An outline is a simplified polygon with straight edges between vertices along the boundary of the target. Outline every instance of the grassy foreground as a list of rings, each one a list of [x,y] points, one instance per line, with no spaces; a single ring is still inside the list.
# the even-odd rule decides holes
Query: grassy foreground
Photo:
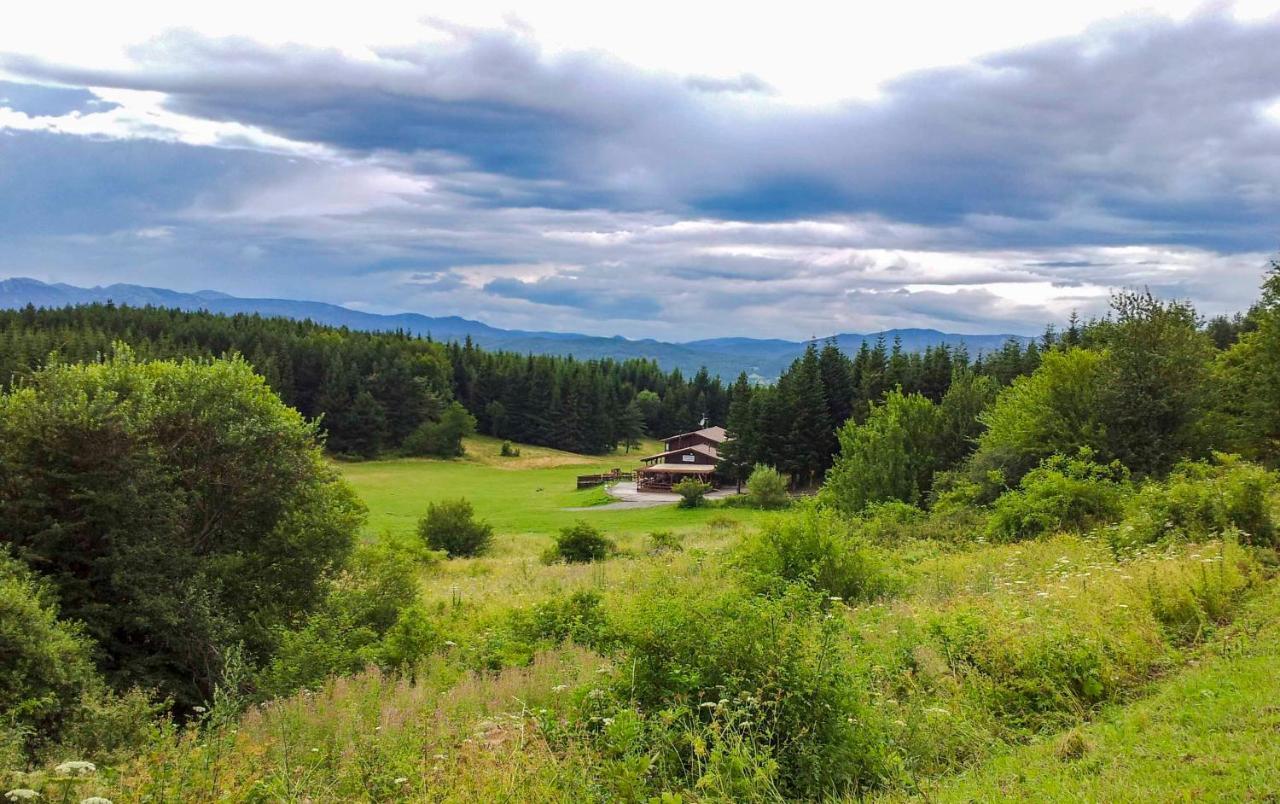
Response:
[[[142,753],[67,787],[76,795],[124,801],[439,801],[631,801],[664,804],[782,800],[1069,801],[1267,800],[1280,788],[1280,588],[1274,551],[1249,549],[1227,535],[1116,552],[1102,538],[1060,533],[1011,544],[988,543],[976,513],[925,518],[893,509],[853,522],[803,507],[778,515],[736,508],[564,512],[590,503],[596,493],[573,490],[574,476],[628,464],[527,447],[519,459],[499,459],[497,441],[476,438],[458,461],[403,460],[341,465],[370,509],[369,539],[408,539],[428,501],[464,495],[499,532],[496,550],[480,558],[423,562],[414,572],[434,648],[408,671],[339,674],[300,692],[260,702],[223,700],[202,716],[202,727],[159,726]],[[597,564],[544,564],[537,559],[555,528],[584,517],[618,542],[618,554]],[[784,532],[783,544],[817,550],[815,589],[775,584],[784,570],[765,546]],[[655,550],[645,535],[657,528],[677,532],[679,546]],[[60,782],[36,774],[14,780],[50,791]],[[777,726],[763,739],[750,726],[764,719]],[[807,767],[819,781],[803,789],[795,781]],[[849,776],[840,792],[823,780]]]
[[[1148,698],[1107,710],[1094,722],[1005,754],[949,783],[926,789],[924,798],[933,802],[1006,801],[1188,801],[1192,800],[1275,801],[1280,793],[1280,660],[1280,586],[1274,584],[1252,601],[1241,620],[1221,633],[1190,661],[1188,669],[1158,684]]]

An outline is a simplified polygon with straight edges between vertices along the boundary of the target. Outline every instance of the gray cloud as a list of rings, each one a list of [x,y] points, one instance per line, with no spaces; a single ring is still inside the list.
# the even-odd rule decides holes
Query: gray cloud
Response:
[[[358,301],[370,309],[458,313],[513,327],[692,337],[738,332],[792,336],[903,325],[1033,332],[1072,309],[1101,310],[1107,287],[1142,286],[1198,301],[1210,312],[1242,308],[1254,296],[1265,253],[1280,241],[1280,120],[1262,112],[1280,97],[1280,20],[1246,24],[1208,13],[1180,23],[1141,19],[897,80],[875,100],[816,108],[787,107],[754,75],[725,80],[646,73],[591,52],[548,57],[526,33],[455,29],[452,42],[381,51],[362,61],[335,51],[175,33],[137,48],[128,72],[72,68],[12,54],[0,62],[11,73],[75,86],[163,92],[165,107],[192,120],[237,124],[317,148],[262,150],[252,136],[203,147],[3,130],[0,259],[17,273],[146,281],[174,287]],[[77,111],[92,118],[92,91],[74,89],[31,114]]]

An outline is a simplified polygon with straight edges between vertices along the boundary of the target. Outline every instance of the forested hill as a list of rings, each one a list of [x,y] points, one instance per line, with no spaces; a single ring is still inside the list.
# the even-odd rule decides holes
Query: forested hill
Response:
[[[483,348],[539,355],[573,355],[579,359],[654,360],[666,370],[678,369],[690,376],[705,366],[711,375],[731,380],[743,371],[764,380],[774,380],[804,351],[806,343],[775,339],[721,338],[678,343],[553,332],[506,330],[456,316],[432,317],[411,313],[383,316],[319,302],[263,298],[240,298],[212,291],[190,293],[126,284],[86,288],[63,284],[47,284],[32,278],[0,279],[0,308],[48,307],[107,302],[135,306],[149,305],[232,314],[257,313],[367,331],[402,331],[443,341],[467,339]],[[848,354],[855,353],[864,341],[872,345],[881,337],[891,345],[897,339],[906,352],[919,352],[945,344],[953,348],[963,345],[972,354],[995,352],[1011,338],[1025,345],[1031,338],[1004,334],[959,335],[931,329],[895,329],[871,333],[845,333],[834,336],[839,347]]]
[[[847,355],[832,341],[803,350],[771,387],[754,387],[743,373],[731,386],[702,368],[688,376],[679,369],[665,370],[652,360],[583,359],[485,350],[470,342],[446,344],[403,332],[372,333],[282,318],[184,311],[168,308],[89,304],[55,309],[0,310],[0,388],[11,386],[55,354],[63,362],[91,361],[111,352],[117,342],[127,343],[140,358],[242,355],[284,400],[310,418],[321,418],[331,452],[370,458],[392,450],[421,454],[446,454],[471,427],[500,438],[595,455],[636,442],[645,434],[659,437],[695,428],[702,419],[725,425],[736,398],[741,413],[738,424],[772,446],[773,460],[809,477],[829,464],[834,426],[851,416],[860,417],[895,386],[940,400],[958,371],[988,375],[1001,385],[1039,365],[1038,346],[1009,341],[1001,350],[979,358],[945,346],[914,352],[880,342]]]

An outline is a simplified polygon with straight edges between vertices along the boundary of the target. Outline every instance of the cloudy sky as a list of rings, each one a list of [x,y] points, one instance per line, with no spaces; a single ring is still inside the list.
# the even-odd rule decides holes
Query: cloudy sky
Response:
[[[0,27],[0,274],[87,285],[121,282],[335,302],[370,311],[461,315],[501,326],[681,340],[722,335],[798,337],[901,326],[930,326],[954,332],[1037,332],[1048,322],[1103,310],[1111,288],[1138,287],[1193,300],[1207,314],[1246,308],[1280,239],[1280,4],[1073,2],[1055,10],[1024,2],[846,4],[787,2],[756,13],[741,3],[650,2],[623,7],[482,3],[342,4],[342,14],[315,3],[239,3],[25,4]]]

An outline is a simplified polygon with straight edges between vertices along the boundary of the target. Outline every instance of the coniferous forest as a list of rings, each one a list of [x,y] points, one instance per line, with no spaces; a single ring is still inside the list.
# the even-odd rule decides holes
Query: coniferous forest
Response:
[[[707,424],[727,424],[747,437],[735,461],[776,463],[802,482],[811,482],[829,466],[836,447],[833,428],[852,416],[861,419],[891,388],[941,401],[956,375],[983,375],[999,386],[1037,368],[1041,349],[1060,343],[1052,332],[1025,347],[1012,340],[999,352],[976,356],[944,346],[906,353],[899,344],[865,343],[857,355],[847,356],[830,343],[814,345],[771,386],[755,387],[744,376],[727,383],[703,370],[689,378],[649,361],[580,361],[572,358],[489,352],[467,343],[441,343],[400,333],[368,333],[276,318],[103,305],[0,311],[0,382],[8,388],[51,359],[74,363],[99,359],[124,342],[142,359],[241,355],[285,402],[308,418],[321,419],[328,450],[337,455],[369,458],[415,447],[414,432],[440,423],[454,401],[466,410],[479,432],[514,441],[597,455],[646,435],[659,438]],[[1060,342],[1070,344],[1080,333],[1073,325]]]

